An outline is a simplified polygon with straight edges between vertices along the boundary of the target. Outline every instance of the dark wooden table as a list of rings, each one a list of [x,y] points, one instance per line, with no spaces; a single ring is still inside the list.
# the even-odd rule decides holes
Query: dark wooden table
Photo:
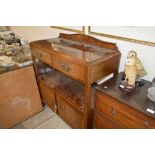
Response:
[[[151,109],[151,110],[155,111],[155,102],[151,101],[147,96],[148,93],[147,92],[149,87],[151,87],[151,82],[144,80],[145,83],[144,86],[142,86],[136,87],[136,90],[132,92],[131,93],[122,91],[119,87],[118,87],[121,82],[122,74],[123,73],[121,73],[117,75],[119,76],[115,76],[114,78],[107,81],[102,84],[97,86],[96,89],[118,100],[125,104],[126,104],[131,107],[136,109],[137,110],[141,111],[141,112],[154,118],[155,118],[155,112],[154,114],[147,111],[147,109]]]

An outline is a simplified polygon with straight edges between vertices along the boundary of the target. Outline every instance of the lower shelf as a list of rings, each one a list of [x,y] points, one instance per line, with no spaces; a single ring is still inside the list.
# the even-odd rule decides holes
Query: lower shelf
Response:
[[[43,102],[50,107],[53,111],[57,112],[60,117],[65,121],[73,128],[85,128],[85,86],[82,84],[76,81],[69,78],[57,71],[53,69],[53,70],[44,74],[40,75],[39,74],[38,80],[40,91],[41,97]],[[91,108],[93,108],[94,102],[94,95],[95,89],[94,89],[96,85],[92,85],[91,98]]]
[[[48,105],[54,110],[54,104],[56,104],[56,101],[54,96],[56,95],[56,92],[60,94],[70,102],[76,109],[82,112],[84,112],[84,108],[85,108],[84,104],[85,98],[84,85],[80,84],[80,83],[69,78],[58,72],[54,70],[52,71],[47,73],[39,76],[39,81],[40,91],[43,102]]]

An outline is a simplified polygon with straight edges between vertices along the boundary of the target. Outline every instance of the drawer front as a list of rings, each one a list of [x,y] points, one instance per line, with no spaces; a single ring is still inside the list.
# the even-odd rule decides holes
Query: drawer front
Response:
[[[56,69],[69,76],[84,83],[85,81],[85,67],[74,63],[72,62],[67,61],[69,60],[65,60],[65,59],[58,56],[54,56],[52,59],[52,64]]]
[[[104,115],[100,113],[95,110],[93,116],[93,128],[100,129],[117,129],[121,128],[121,127],[111,120],[110,120]]]
[[[95,108],[102,113],[103,113],[112,120],[116,122],[121,126],[125,128],[155,128],[155,123],[154,119],[153,119],[146,115],[120,102],[109,96],[102,93],[97,93],[96,98]]]
[[[56,112],[55,103],[55,93],[53,89],[47,86],[43,80],[39,80],[39,83],[40,93],[43,103],[44,103],[50,107],[54,112]]]
[[[33,47],[31,47],[32,55],[33,56],[37,59],[44,62],[45,63],[46,63],[50,65],[51,65],[51,58],[50,54],[49,54],[45,52],[40,50],[40,49]]]
[[[73,107],[63,98],[57,94],[56,95],[56,101],[58,108],[58,115],[63,119],[73,128],[78,128],[76,129],[84,128],[84,116],[82,112],[81,114],[81,112],[77,110]]]

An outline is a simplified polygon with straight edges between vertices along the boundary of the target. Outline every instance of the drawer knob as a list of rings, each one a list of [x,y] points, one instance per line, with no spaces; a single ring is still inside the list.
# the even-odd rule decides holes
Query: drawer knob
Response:
[[[148,121],[144,121],[144,125],[147,126],[149,125],[149,122]]]
[[[112,110],[112,114],[114,117],[117,113],[116,110]]]

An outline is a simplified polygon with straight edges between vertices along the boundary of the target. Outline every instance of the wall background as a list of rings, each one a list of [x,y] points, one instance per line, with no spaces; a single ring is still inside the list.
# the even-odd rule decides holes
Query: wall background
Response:
[[[137,53],[139,57],[143,63],[145,68],[148,73],[148,75],[143,78],[150,81],[152,81],[152,79],[155,75],[155,47],[150,46],[146,45],[142,45],[140,44],[123,41],[110,38],[95,36],[93,37],[95,37],[102,40],[110,42],[116,43],[121,53],[121,59],[120,64],[119,71],[123,71],[127,53],[129,52],[127,51],[133,50],[137,51]],[[72,34],[74,32],[65,31],[57,29],[50,28],[49,26],[12,26],[11,29],[14,32],[18,35],[30,41],[39,40],[49,38],[58,37],[58,36],[60,32],[64,33],[68,33]],[[101,32],[103,28],[103,32],[104,30],[104,26],[100,27],[98,27],[98,28]],[[151,30],[152,32],[152,34],[155,34],[155,28]],[[86,27],[86,34],[88,34],[88,30],[87,32],[88,27]],[[152,36],[152,40],[154,39],[155,41],[155,36],[153,35]],[[145,37],[145,29],[143,32],[143,33]],[[96,28],[97,30],[97,27]]]
[[[127,38],[131,38],[145,41],[154,42],[155,44],[155,38],[152,36],[155,36],[155,26],[104,26],[104,29],[103,26],[91,26],[91,33],[92,31],[94,32],[106,34],[111,35],[123,37]]]

